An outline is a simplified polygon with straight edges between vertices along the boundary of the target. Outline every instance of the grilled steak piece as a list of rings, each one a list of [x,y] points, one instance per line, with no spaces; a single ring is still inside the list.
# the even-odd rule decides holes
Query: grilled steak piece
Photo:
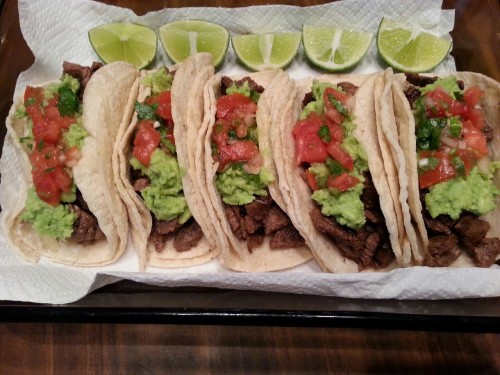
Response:
[[[253,250],[254,249],[262,245],[264,241],[264,235],[261,233],[255,233],[250,235],[249,235],[247,239],[247,248],[250,254]]]
[[[222,96],[227,94],[226,90],[234,84],[238,87],[239,87],[243,86],[245,82],[249,82],[248,83],[250,90],[255,91],[259,93],[263,93],[265,88],[259,85],[249,77],[248,76],[243,78],[239,80],[232,80],[230,77],[224,76],[221,79],[221,92]]]
[[[262,221],[268,214],[270,209],[273,202],[272,198],[269,194],[265,196],[258,196],[250,203],[244,205],[247,215],[251,216],[258,221]]]
[[[282,249],[303,246],[305,242],[302,237],[292,224],[287,226],[276,231],[270,242],[270,249]]]
[[[354,242],[356,238],[354,232],[338,224],[336,220],[332,218],[324,216],[321,212],[319,208],[316,207],[311,210],[310,215],[312,221],[316,229],[321,232],[329,235],[334,238],[338,240],[349,242]]]
[[[87,242],[91,242],[106,238],[104,234],[99,227],[97,220],[95,216],[89,212],[84,210],[75,204],[69,204],[68,206],[74,211],[77,216],[77,218],[73,225],[73,232],[71,236],[70,240],[77,243]]]
[[[472,244],[477,244],[484,238],[491,227],[489,223],[481,219],[474,215],[470,214],[467,214],[460,217],[453,227],[454,232],[459,236],[461,240],[466,241]]]
[[[405,73],[406,78],[407,82],[415,86],[420,87],[425,87],[426,85],[434,83],[439,78],[435,76],[431,77],[425,76],[413,73]]]
[[[414,108],[414,104],[416,100],[420,97],[421,94],[419,90],[414,86],[409,86],[404,92],[404,94],[406,97],[409,103],[411,108]]]
[[[344,92],[349,95],[354,96],[358,88],[358,87],[353,84],[349,82],[341,82],[336,85],[340,87],[341,87]]]
[[[182,252],[187,251],[196,246],[203,236],[203,231],[199,225],[194,219],[190,219],[189,221],[183,224],[176,234],[174,238],[173,245],[177,252]]]
[[[263,223],[265,231],[265,234],[269,234],[274,232],[290,224],[290,221],[288,217],[277,205],[273,205],[270,210],[268,215],[264,218]]]
[[[428,252],[424,260],[424,265],[434,267],[443,267],[448,266],[454,262],[461,255],[461,251],[457,244],[457,237],[453,234],[448,235],[440,235],[433,237],[429,239]]]
[[[448,235],[451,234],[451,229],[450,229],[453,224],[453,220],[448,216],[441,215],[435,218],[432,218],[425,208],[422,213],[425,224],[428,229],[436,234],[444,234]]]
[[[479,243],[473,246],[466,246],[466,250],[473,259],[475,264],[479,267],[483,267],[487,268],[494,264],[497,256],[500,255],[500,238],[483,238]]]
[[[91,77],[93,73],[103,66],[103,64],[99,62],[94,62],[90,67],[82,66],[71,62],[63,61],[63,73],[69,74],[69,75],[78,80],[80,84],[80,88],[78,93],[81,100],[83,97],[83,93],[87,84]]]
[[[132,183],[134,191],[139,192],[140,192],[144,189],[149,186],[151,182],[149,178],[147,177],[141,177],[137,179]]]

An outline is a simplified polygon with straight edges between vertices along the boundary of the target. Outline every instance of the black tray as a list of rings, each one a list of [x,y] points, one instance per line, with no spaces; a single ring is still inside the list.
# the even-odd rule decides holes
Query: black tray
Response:
[[[275,326],[313,326],[358,327],[384,329],[398,329],[481,332],[500,332],[500,298],[487,298],[448,300],[385,300],[355,299],[279,293],[227,290],[211,288],[163,288],[127,281],[120,282],[101,288],[76,302],[64,305],[37,304],[6,301],[0,301],[0,321],[9,322],[113,323],[142,323],[242,325]]]

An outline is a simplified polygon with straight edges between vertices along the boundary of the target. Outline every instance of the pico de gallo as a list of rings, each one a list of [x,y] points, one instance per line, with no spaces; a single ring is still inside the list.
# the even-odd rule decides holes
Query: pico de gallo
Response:
[[[312,90],[313,100],[304,107],[300,120],[296,123],[292,131],[295,141],[295,150],[296,164],[304,168],[303,177],[313,192],[312,197],[321,207],[322,213],[327,216],[333,216],[341,224],[354,229],[360,229],[365,223],[364,207],[361,196],[365,179],[363,175],[368,169],[366,154],[363,148],[352,134],[356,126],[353,121],[351,110],[353,103],[353,95],[342,90],[341,86],[314,81]]]
[[[135,106],[138,122],[133,140],[133,149],[130,161],[132,168],[141,176],[147,178],[147,184],[139,189],[146,206],[151,210],[157,220],[169,221],[175,219],[181,224],[185,223],[191,216],[183,191],[179,166],[177,161],[174,134],[174,124],[171,107],[171,87],[175,73],[171,73],[163,66],[158,70],[149,74],[143,79],[142,83],[151,88],[151,94],[142,103],[136,102]]]
[[[410,103],[415,120],[415,129],[417,157],[418,181],[423,210],[422,214],[427,230],[429,242],[424,264],[430,266],[449,266],[461,255],[463,247],[478,266],[487,267],[494,263],[497,255],[500,254],[500,239],[486,237],[491,225],[479,217],[495,209],[500,190],[493,184],[493,176],[496,169],[500,168],[500,162],[490,161],[488,143],[493,137],[493,129],[485,120],[484,109],[481,104],[485,94],[478,86],[464,87],[464,83],[452,76],[445,78],[429,77],[407,74],[407,80],[410,84],[405,93]]]
[[[419,183],[420,189],[429,189],[426,199],[427,209],[433,218],[443,214],[447,215],[456,220],[464,210],[478,215],[482,215],[496,208],[495,199],[500,192],[493,184],[492,179],[496,163],[492,163],[489,156],[488,141],[492,136],[492,128],[485,122],[483,110],[480,103],[485,93],[477,86],[472,86],[465,89],[460,87],[455,77],[447,77],[436,81],[419,89],[421,94],[415,101],[413,106],[416,125],[417,159]],[[459,197],[451,192],[460,190]],[[466,195],[472,199],[465,199]]]
[[[224,95],[220,96],[217,101],[216,119],[212,134],[212,155],[215,161],[219,163],[216,178],[216,185],[225,203],[232,205],[240,205],[252,202],[256,196],[264,196],[268,194],[267,187],[274,179],[271,173],[262,167],[263,163],[263,158],[259,151],[258,144],[258,135],[256,119],[257,103],[263,88],[255,84],[249,85],[250,80],[234,81],[226,90]]]
[[[22,219],[32,223],[35,230],[44,235],[62,239],[71,237],[74,223],[77,219],[77,215],[68,203],[74,202],[77,197],[77,188],[72,177],[72,169],[81,157],[80,151],[87,133],[82,125],[81,118],[80,81],[65,72],[59,82],[50,84],[44,87],[36,87],[28,86],[25,90],[23,104],[16,109],[15,118],[27,121],[27,131],[19,140],[28,154],[32,169],[33,188],[29,191]]]

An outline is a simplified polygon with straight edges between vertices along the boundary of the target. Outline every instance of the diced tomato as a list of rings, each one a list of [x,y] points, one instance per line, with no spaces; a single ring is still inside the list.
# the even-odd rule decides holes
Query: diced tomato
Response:
[[[229,145],[223,145],[218,148],[219,154],[219,162],[218,171],[223,171],[226,167],[228,163],[241,162],[250,160],[254,156],[258,154],[259,152],[257,145],[252,141],[248,140],[243,140]]]
[[[32,132],[33,130],[33,135],[37,145],[38,145],[43,141],[44,144],[56,144],[59,142],[61,134],[61,129],[59,125],[56,121],[48,121],[46,122],[34,122]]]
[[[44,96],[44,89],[40,87],[35,87],[27,86],[25,90],[24,99],[25,106],[39,105],[43,102]]]
[[[463,115],[463,118],[470,121],[476,130],[481,131],[484,127],[485,121],[484,123],[484,118],[483,113],[481,109],[473,108]]]
[[[327,114],[326,120],[330,133],[332,143],[333,142],[337,142],[341,143],[343,141],[344,135],[344,130],[340,122],[331,121],[330,117],[328,117],[328,112]]]
[[[327,159],[328,154],[326,150],[325,145],[317,133],[307,133],[296,137],[295,148],[296,164],[299,165],[304,162],[309,163],[318,163],[323,162]]]
[[[344,117],[340,112],[335,109],[328,109],[326,113],[327,122],[339,125],[341,124],[344,118]]]
[[[158,106],[155,113],[163,119],[168,120],[173,120],[172,116],[171,107],[171,91],[165,91],[157,95],[148,97],[145,102],[150,105],[157,104]]]
[[[305,170],[303,173],[303,177],[307,183],[310,188],[314,191],[318,190],[319,188],[314,173],[310,172],[309,170]]]
[[[476,163],[480,156],[475,152],[471,150],[465,149],[459,149],[456,151],[456,155],[463,161],[464,165],[464,176],[468,176],[470,171],[476,164]]]
[[[356,177],[351,175],[347,173],[342,173],[341,175],[337,176],[329,175],[328,177],[327,186],[330,188],[334,188],[339,190],[343,192],[353,187],[358,183],[361,181]]]
[[[54,206],[58,204],[61,196],[61,192],[55,180],[51,177],[50,173],[45,173],[42,171],[38,173],[33,172],[32,175],[36,193],[40,199],[49,204]]]
[[[453,99],[452,100],[451,96],[440,87],[438,86],[436,89],[425,94],[426,97],[430,99],[430,102],[424,100],[424,104],[427,110],[426,113],[428,118],[437,117],[445,117],[447,112],[451,107]]]
[[[153,126],[153,120],[147,120],[140,123],[134,142],[133,156],[137,158],[145,167],[149,166],[152,154],[159,145],[161,139],[160,134]]]
[[[475,130],[466,132],[463,136],[464,141],[468,149],[477,151],[480,155],[488,155],[489,152],[486,138],[482,132]]]
[[[310,116],[297,122],[292,131],[295,139],[295,146],[296,164],[298,165],[304,162],[308,163],[323,162],[325,161],[328,155],[326,150],[324,141],[320,137],[318,133],[320,128],[324,125],[323,120],[315,114],[311,114]]]
[[[232,121],[244,118],[249,115],[254,115],[257,110],[257,105],[251,99],[244,95],[239,93],[233,93],[233,94],[221,96],[217,101],[217,110],[216,115],[218,119],[224,119],[228,121]]]
[[[46,119],[50,121],[54,121],[58,123],[61,128],[68,129],[70,125],[76,123],[76,119],[72,117],[66,116],[61,116],[57,107],[51,106],[47,106],[45,110]]]
[[[217,119],[217,120],[214,126],[212,134],[212,139],[216,144],[219,147],[224,146],[229,138],[229,137],[228,133],[231,127],[230,123],[228,121],[221,119]]]
[[[477,86],[474,86],[467,88],[464,93],[464,99],[467,104],[470,108],[474,108],[480,101],[483,96],[484,96],[484,92]]]
[[[438,165],[435,169],[427,171],[422,172],[419,176],[419,185],[420,189],[422,189],[443,181],[453,178],[456,174],[455,168],[451,165],[448,154],[441,152],[428,152],[424,153],[420,153],[420,157],[433,157],[439,159]]]
[[[343,149],[340,143],[335,142],[331,142],[327,147],[326,151],[346,169],[349,171],[352,171],[354,167],[354,162],[350,155]]]
[[[69,191],[72,185],[72,179],[68,172],[63,166],[63,162],[61,158],[61,152],[53,145],[48,145],[41,150],[35,149],[30,156],[30,160],[32,165],[32,175],[33,181],[37,195],[44,201],[52,205],[59,204],[61,193]]]
[[[335,109],[335,108],[329,99],[329,96],[331,96],[344,105],[347,104],[348,101],[351,96],[350,95],[337,90],[331,87],[327,87],[324,92],[323,99],[326,110]]]
[[[469,109],[466,103],[461,101],[456,100],[452,100],[451,105],[449,109],[449,113],[453,116],[457,116],[466,114],[469,110]]]

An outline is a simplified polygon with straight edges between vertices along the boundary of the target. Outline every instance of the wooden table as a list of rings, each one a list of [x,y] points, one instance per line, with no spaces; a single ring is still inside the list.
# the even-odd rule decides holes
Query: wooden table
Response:
[[[124,374],[178,373],[183,374],[253,374],[262,373],[285,374],[328,373],[468,373],[495,374],[500,371],[500,340],[498,319],[500,306],[499,299],[462,301],[459,305],[448,302],[355,301],[304,296],[279,295],[212,290],[154,289],[125,282],[105,288],[70,306],[37,306],[4,302],[0,306],[0,374]],[[498,26],[500,11],[497,1],[444,1],[443,8],[454,8],[457,4],[453,54],[459,70],[474,70],[500,80]],[[13,91],[18,74],[33,64],[33,57],[20,34],[16,0],[3,0],[0,22],[0,124],[4,122],[12,101]],[[130,8],[140,15],[154,9],[195,5],[239,6],[270,3],[264,0],[162,1],[108,0],[107,3]],[[451,312],[458,306],[466,312],[478,310],[479,318],[471,321]],[[327,1],[299,0],[296,5],[320,4]],[[5,129],[0,127],[0,140],[4,137]],[[223,310],[216,308],[226,304],[228,308]],[[288,4],[285,0],[271,3]]]

